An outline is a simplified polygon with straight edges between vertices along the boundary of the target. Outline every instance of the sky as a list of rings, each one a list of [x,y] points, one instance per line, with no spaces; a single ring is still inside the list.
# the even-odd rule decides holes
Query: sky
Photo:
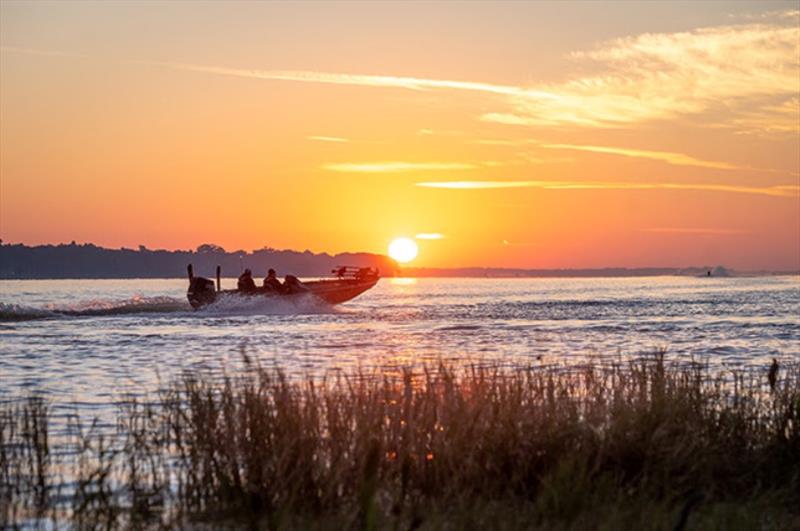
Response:
[[[225,2],[4,2],[0,3],[0,238],[7,243],[91,242],[102,246],[186,249],[213,242],[230,250],[269,247],[325,252],[364,251],[384,253],[394,237],[414,237],[420,249],[413,266],[549,268],[726,266],[742,270],[800,270],[800,15],[797,2],[373,2]]]

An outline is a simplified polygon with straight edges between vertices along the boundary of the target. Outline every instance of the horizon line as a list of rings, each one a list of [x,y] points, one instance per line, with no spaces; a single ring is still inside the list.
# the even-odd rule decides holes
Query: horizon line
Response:
[[[669,271],[700,270],[713,270],[720,267],[729,272],[743,274],[754,274],[761,273],[777,275],[800,275],[800,267],[796,269],[740,269],[727,266],[723,264],[671,266],[663,265],[634,266],[612,265],[588,267],[563,266],[557,267],[510,267],[478,265],[462,266],[406,266],[397,264],[398,271],[433,271],[450,272],[471,270],[484,271],[528,273],[541,272],[598,272],[615,270],[632,272],[656,270]],[[21,246],[30,249],[38,247],[93,247],[114,252],[128,251],[135,252],[158,252],[203,254],[197,249],[204,245],[216,245],[214,244],[202,244],[193,249],[151,249],[144,245],[137,249],[122,246],[118,248],[107,247],[89,242],[78,243],[75,239],[68,243],[56,243],[28,244],[20,242],[13,243],[0,240],[0,247]],[[297,253],[301,254],[310,253],[317,256],[326,255],[333,257],[345,254],[358,254],[375,256],[392,260],[388,255],[369,251],[315,252],[308,249],[301,251],[294,249],[279,249],[266,246],[248,251],[241,249],[230,251],[218,246],[226,255],[234,255],[241,251],[250,255],[260,251]],[[4,277],[0,276],[0,280],[67,280],[61,277]],[[137,278],[183,278],[181,277],[127,277],[112,277],[115,278],[132,279]],[[470,278],[472,275],[453,275],[454,278]],[[83,279],[102,279],[107,277],[79,277]],[[402,275],[389,275],[394,278],[402,278]],[[660,276],[659,274],[642,276]],[[443,277],[448,275],[435,275]]]

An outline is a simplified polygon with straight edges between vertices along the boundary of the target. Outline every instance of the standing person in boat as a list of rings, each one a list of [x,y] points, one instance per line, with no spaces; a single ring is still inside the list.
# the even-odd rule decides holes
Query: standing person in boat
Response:
[[[267,277],[264,280],[263,285],[267,290],[272,292],[281,293],[284,291],[284,287],[279,280],[276,275],[276,271],[271,268],[268,271]]]
[[[245,269],[238,279],[237,286],[237,290],[244,292],[252,292],[256,291],[256,286],[250,269]]]

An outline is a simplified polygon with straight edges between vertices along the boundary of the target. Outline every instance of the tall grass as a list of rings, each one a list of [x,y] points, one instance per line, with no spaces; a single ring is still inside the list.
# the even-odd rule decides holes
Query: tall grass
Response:
[[[230,527],[297,528],[614,528],[619,526],[660,529],[724,527],[727,522],[746,528],[791,528],[800,522],[800,365],[782,367],[774,391],[766,385],[766,373],[718,373],[701,364],[669,364],[662,354],[613,366],[566,370],[555,368],[434,367],[387,376],[376,371],[356,372],[322,379],[291,380],[282,372],[254,367],[246,375],[217,381],[195,374],[179,378],[151,404],[128,403],[120,412],[115,442],[85,433],[76,438],[82,447],[70,473],[79,479],[68,510],[36,513],[39,518],[67,519],[81,527],[144,527],[206,523]],[[30,507],[48,506],[47,451],[46,406],[38,401],[0,412],[0,466],[2,519],[13,526]],[[27,419],[38,411],[37,429]]]
[[[43,518],[49,507],[48,497],[51,486],[49,481],[51,460],[48,433],[48,410],[45,402],[40,396],[32,396],[22,403],[9,405],[0,411],[0,513],[0,524],[7,522],[29,517]]]

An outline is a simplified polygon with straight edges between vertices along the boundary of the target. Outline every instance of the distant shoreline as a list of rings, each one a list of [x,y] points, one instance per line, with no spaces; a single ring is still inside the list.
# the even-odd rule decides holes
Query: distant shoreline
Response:
[[[739,272],[726,276],[706,276],[681,273],[625,274],[600,274],[584,273],[577,270],[573,273],[569,271],[559,274],[541,274],[513,275],[493,274],[485,275],[451,274],[424,275],[400,274],[382,277],[386,279],[464,279],[489,280],[515,280],[538,279],[581,279],[602,278],[609,279],[675,277],[704,279],[709,278],[732,278],[783,277],[793,277],[800,276],[800,272]],[[17,281],[90,280],[106,281],[113,280],[185,280],[185,276],[109,276],[97,277],[85,276],[63,277],[0,277],[0,281]],[[237,277],[229,276],[222,276],[222,282],[234,282]],[[307,276],[303,278],[319,278],[316,276]]]
[[[21,244],[0,244],[0,280],[117,279],[163,279],[182,278],[188,264],[193,264],[197,275],[212,277],[217,266],[221,266],[223,277],[237,276],[244,268],[251,268],[257,277],[273,267],[280,275],[292,274],[302,278],[330,276],[332,270],[342,265],[377,268],[384,277],[440,278],[620,278],[666,276],[707,277],[737,277],[799,275],[800,271],[735,271],[720,265],[710,265],[678,267],[651,267],[557,268],[543,269],[521,268],[469,267],[442,268],[428,267],[402,267],[385,255],[370,253],[341,253],[333,255],[308,251],[282,250],[267,247],[252,251],[237,250],[230,251],[213,244],[204,244],[193,250],[151,250],[142,245],[137,249],[109,249],[90,244],[71,244],[28,246]]]
[[[798,276],[800,272],[782,271],[742,271],[726,270],[722,273],[713,273],[714,268],[704,268],[693,267],[689,268],[657,268],[635,269],[618,268],[584,269],[524,270],[487,269],[483,272],[476,271],[472,273],[472,268],[437,269],[435,273],[421,268],[417,269],[407,268],[402,270],[400,276],[412,278],[488,278],[492,279],[537,278],[630,278],[671,276],[676,277],[717,278],[786,276]],[[706,275],[709,270],[713,271],[711,275]]]
[[[69,244],[30,246],[19,244],[0,244],[0,279],[9,280],[34,279],[93,279],[180,278],[185,275],[189,264],[193,264],[195,273],[199,276],[213,277],[216,267],[221,267],[223,276],[236,276],[247,267],[257,276],[266,274],[267,269],[274,268],[281,274],[291,273],[299,277],[320,277],[330,275],[332,270],[342,265],[377,268],[385,274],[393,274],[398,268],[397,263],[383,255],[371,253],[341,253],[334,255],[308,251],[283,250],[266,247],[252,251],[238,250],[230,251],[213,244],[203,244],[192,250],[153,250],[140,245],[137,249],[109,249],[90,244],[78,244],[74,242]]]

